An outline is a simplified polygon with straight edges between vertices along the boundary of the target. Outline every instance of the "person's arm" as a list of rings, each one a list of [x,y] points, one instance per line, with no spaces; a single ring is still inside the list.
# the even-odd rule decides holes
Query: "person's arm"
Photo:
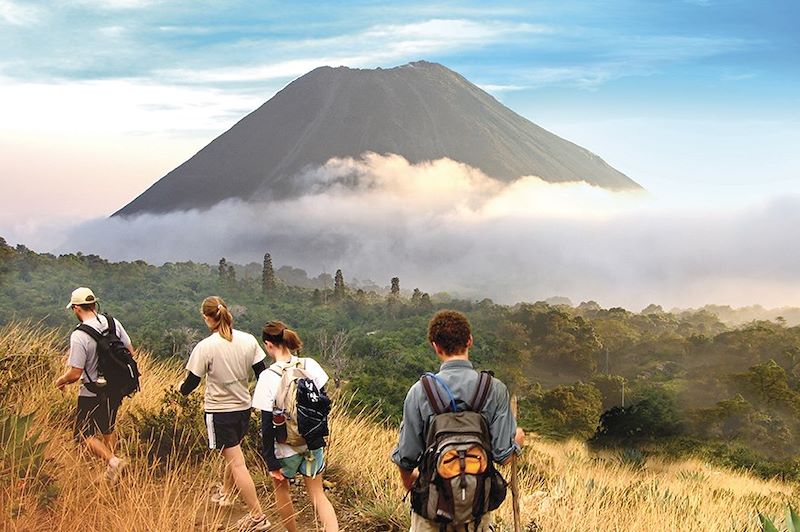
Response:
[[[489,428],[492,436],[493,458],[496,463],[504,465],[510,462],[513,454],[519,451],[524,435],[521,429],[517,430],[516,421],[510,410],[510,396],[506,385],[497,379],[493,379],[490,411],[494,405],[494,416],[489,419]]]
[[[263,360],[260,361],[252,365],[252,368],[256,378],[256,380],[265,369],[266,371],[266,366]]]
[[[64,387],[68,384],[74,383],[79,380],[83,372],[83,368],[78,368],[70,366],[63,374],[56,379],[54,384],[58,389],[63,391]]]
[[[419,406],[419,399],[414,389],[419,387],[415,384],[408,392],[404,402],[403,420],[401,424],[398,444],[391,456],[391,460],[398,466],[402,482],[406,490],[410,489],[419,473],[417,469],[422,454],[424,450],[423,421]]]
[[[272,411],[262,411],[262,444],[261,455],[267,465],[270,472],[281,470],[281,462],[276,458],[275,451],[275,434],[272,415]]]
[[[415,481],[419,475],[419,469],[407,470],[399,466],[398,466],[403,486],[406,491],[410,491]]]
[[[201,377],[197,376],[192,372],[187,370],[187,376],[180,384],[179,390],[181,394],[185,396],[192,392],[199,385],[201,381]]]
[[[55,380],[54,385],[63,391],[66,385],[77,381],[82,377],[83,370],[86,366],[87,352],[87,344],[94,341],[85,332],[79,331],[73,331],[70,337],[70,348],[67,360],[67,368],[65,372]]]
[[[500,465],[506,465],[510,463],[515,453],[518,453],[521,448],[524,444],[525,434],[522,428],[516,427],[514,439],[516,446],[514,452],[510,453],[506,459],[500,462]]]
[[[181,393],[185,396],[192,392],[199,384],[202,377],[207,374],[207,366],[202,348],[202,342],[195,346],[186,364],[187,376],[180,384],[179,389]]]

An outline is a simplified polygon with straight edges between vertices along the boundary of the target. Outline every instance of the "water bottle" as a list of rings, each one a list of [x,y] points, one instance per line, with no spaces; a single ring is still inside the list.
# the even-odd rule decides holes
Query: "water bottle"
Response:
[[[284,410],[277,409],[273,411],[273,420],[272,418],[275,434],[275,440],[279,443],[285,443],[287,439],[287,434],[286,419]]]

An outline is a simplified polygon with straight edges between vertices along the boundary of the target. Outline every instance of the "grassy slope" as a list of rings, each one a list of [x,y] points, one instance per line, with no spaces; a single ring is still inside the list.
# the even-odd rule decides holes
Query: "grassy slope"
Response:
[[[50,384],[62,367],[61,338],[46,330],[16,324],[0,329],[0,408],[7,413],[36,412],[38,426],[49,440],[43,469],[25,480],[11,477],[3,466],[0,489],[0,529],[17,530],[212,530],[227,522],[230,514],[216,511],[207,501],[220,463],[217,454],[207,454],[200,465],[192,467],[182,460],[156,466],[147,459],[147,446],[139,440],[130,411],[151,412],[160,409],[164,391],[180,378],[180,367],[154,362],[146,353],[139,356],[144,378],[143,390],[123,406],[118,427],[122,451],[132,463],[122,484],[110,490],[98,477],[102,471],[97,462],[82,455],[70,439],[69,416],[74,401],[75,387],[62,394]],[[591,455],[581,442],[557,443],[532,439],[520,464],[522,521],[532,530],[757,530],[756,509],[774,517],[781,515],[786,502],[800,498],[799,487],[714,468],[697,461],[665,462],[651,459],[641,468],[629,466],[613,456]],[[407,530],[407,509],[394,467],[387,461],[397,433],[370,415],[349,416],[339,407],[332,417],[328,478],[336,483],[332,493],[344,530]],[[271,500],[263,472],[252,467],[263,503]],[[510,498],[496,516],[507,527],[512,520]],[[300,522],[311,523],[310,511],[306,508]]]

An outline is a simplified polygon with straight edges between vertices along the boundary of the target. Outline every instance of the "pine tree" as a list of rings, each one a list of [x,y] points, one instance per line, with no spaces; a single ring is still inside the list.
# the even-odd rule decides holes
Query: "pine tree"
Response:
[[[334,300],[340,301],[344,299],[345,295],[345,286],[343,276],[341,269],[337,269],[334,280],[334,289],[333,294]]]
[[[422,293],[418,288],[414,288],[411,298],[411,301],[413,305],[419,305],[421,300],[422,294]]]
[[[262,274],[262,292],[265,294],[272,291],[276,288],[276,280],[271,258],[271,255],[268,253],[264,255]]]
[[[226,260],[223,256],[219,262],[218,272],[219,280],[223,282],[227,280],[228,274],[228,265]]]
[[[391,280],[391,290],[390,292],[392,297],[399,297],[400,291],[400,281],[398,277],[393,277]]]
[[[421,295],[420,302],[420,304],[422,307],[427,309],[432,307],[431,299],[430,298],[429,294],[426,292]]]

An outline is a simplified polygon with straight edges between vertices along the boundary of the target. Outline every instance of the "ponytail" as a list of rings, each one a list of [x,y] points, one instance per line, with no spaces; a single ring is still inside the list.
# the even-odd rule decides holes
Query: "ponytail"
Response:
[[[262,341],[268,341],[275,345],[287,348],[290,352],[294,352],[302,348],[303,343],[298,334],[294,331],[290,329],[281,321],[273,320],[265,324],[262,331]]]
[[[224,301],[219,296],[209,296],[203,302],[201,308],[201,313],[211,319],[212,323],[211,328],[213,332],[217,332],[220,336],[228,341],[232,341],[232,331],[233,317]]]

